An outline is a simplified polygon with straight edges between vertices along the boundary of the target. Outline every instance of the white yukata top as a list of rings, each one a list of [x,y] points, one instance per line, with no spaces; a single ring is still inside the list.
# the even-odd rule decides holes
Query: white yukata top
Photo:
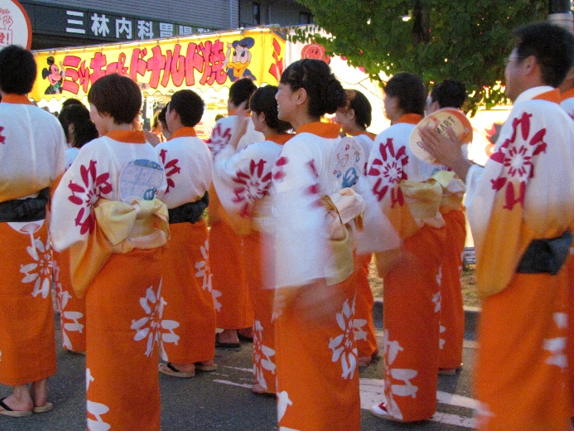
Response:
[[[478,289],[481,297],[498,293],[511,281],[520,260],[530,242],[535,239],[554,238],[573,228],[574,121],[559,107],[559,93],[551,87],[541,86],[524,91],[516,100],[508,119],[503,125],[493,153],[484,168],[475,165],[469,169],[466,180],[467,192],[465,202],[476,249]]]
[[[64,154],[66,147],[66,141],[62,127],[55,116],[33,105],[25,95],[7,94],[0,104],[0,165],[0,202],[25,197],[33,196],[41,190],[52,185],[64,171]]]
[[[332,234],[334,212],[327,209],[325,200],[326,196],[336,196],[344,190],[330,166],[331,160],[339,142],[339,125],[315,122],[298,128],[296,135],[285,144],[273,170],[273,213],[275,225],[275,288],[302,286],[320,281],[332,285],[343,281],[354,272],[353,251],[348,230],[340,223],[343,236],[335,238]],[[361,197],[357,196],[360,205],[366,206]]]
[[[374,145],[375,135],[367,132],[359,133],[358,134],[352,135],[354,139],[358,141],[361,145],[365,155],[366,161],[364,174],[366,175],[367,173],[368,159]]]
[[[162,200],[170,210],[184,204],[197,201],[202,198],[209,189],[212,179],[212,155],[206,144],[197,136],[193,127],[184,127],[174,132],[170,140],[159,144],[155,148],[159,155],[165,170],[167,181],[167,187]]]
[[[81,149],[76,159],[64,175],[52,199],[52,216],[50,230],[53,246],[59,252],[75,244],[86,241],[95,228],[96,221],[94,212],[96,204],[100,198],[112,201],[122,201],[130,198],[120,196],[119,178],[124,168],[135,161],[149,161],[150,164],[160,168],[152,171],[149,179],[139,178],[140,190],[148,189],[147,199],[161,198],[167,186],[165,175],[161,166],[161,161],[155,149],[146,141],[142,132],[135,132],[118,130],[85,144]]]
[[[273,221],[271,217],[271,209],[270,188],[272,184],[272,170],[282,150],[282,145],[294,135],[270,135],[265,141],[254,143],[239,151],[230,145],[226,146],[215,159],[214,168],[214,185],[222,205],[233,222],[235,226],[242,227],[246,225],[259,231],[271,233],[273,226]]]
[[[236,117],[233,113],[227,117],[222,118],[217,121],[212,132],[210,139],[206,142],[214,158],[227,146],[231,138],[236,122]],[[255,130],[252,120],[249,119],[246,132],[239,142],[237,148],[240,150],[255,142],[260,142],[266,140],[262,133]]]

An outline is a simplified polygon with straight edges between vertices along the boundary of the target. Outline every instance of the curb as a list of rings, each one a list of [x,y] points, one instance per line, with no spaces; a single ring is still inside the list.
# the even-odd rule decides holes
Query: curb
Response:
[[[482,308],[469,306],[464,306],[465,318],[465,340],[475,340],[475,331],[480,314]],[[377,328],[382,327],[383,313],[383,298],[381,297],[374,298],[374,303],[372,311],[374,323]]]

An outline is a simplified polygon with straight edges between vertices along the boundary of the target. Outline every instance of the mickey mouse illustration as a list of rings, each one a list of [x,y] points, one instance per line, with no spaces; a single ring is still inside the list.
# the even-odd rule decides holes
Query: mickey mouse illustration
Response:
[[[62,86],[65,75],[63,67],[62,62],[60,62],[60,68],[55,63],[54,57],[50,56],[47,60],[48,67],[42,70],[42,75],[44,79],[48,79],[50,86],[46,89],[45,94],[62,94]]]

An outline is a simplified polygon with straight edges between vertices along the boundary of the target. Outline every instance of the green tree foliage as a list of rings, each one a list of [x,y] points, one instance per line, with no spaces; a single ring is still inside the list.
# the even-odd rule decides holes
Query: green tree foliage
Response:
[[[505,99],[500,83],[504,80],[504,61],[511,51],[514,41],[512,33],[514,28],[531,22],[546,19],[548,0],[542,1],[508,0],[503,1],[483,0],[297,0],[313,12],[315,26],[296,29],[292,40],[304,42],[315,40],[324,46],[328,54],[346,56],[349,64],[356,67],[363,66],[372,79],[380,80],[380,72],[388,76],[401,72],[410,72],[420,75],[429,86],[448,78],[458,79],[465,83],[470,94],[470,108],[474,113],[480,105],[493,106]],[[318,32],[321,27],[332,36],[322,37]]]

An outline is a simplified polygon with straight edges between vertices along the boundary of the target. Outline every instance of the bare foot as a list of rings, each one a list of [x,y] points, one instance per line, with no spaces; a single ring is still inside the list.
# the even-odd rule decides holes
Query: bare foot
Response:
[[[195,369],[196,369],[194,364],[181,364],[171,363],[163,364],[163,363],[159,365],[159,371],[164,374],[167,375],[180,378],[191,378],[195,376]]]
[[[197,362],[195,363],[195,367],[197,371],[206,372],[212,372],[217,370],[217,366],[214,361],[213,359],[211,360]]]
[[[218,341],[221,343],[239,343],[239,339],[238,337],[237,330],[233,329],[231,330],[224,330],[220,333],[218,335]]]
[[[14,411],[30,411],[33,409],[34,405],[28,389],[27,385],[22,385],[20,386],[14,386],[14,391],[11,395],[3,399],[3,403],[9,407]]]
[[[33,382],[30,388],[30,395],[32,399],[33,403],[35,407],[41,407],[45,406],[47,402],[48,388],[48,378],[39,381]]]
[[[244,338],[253,340],[253,328],[251,327],[247,328],[238,330],[239,337],[240,336]]]

